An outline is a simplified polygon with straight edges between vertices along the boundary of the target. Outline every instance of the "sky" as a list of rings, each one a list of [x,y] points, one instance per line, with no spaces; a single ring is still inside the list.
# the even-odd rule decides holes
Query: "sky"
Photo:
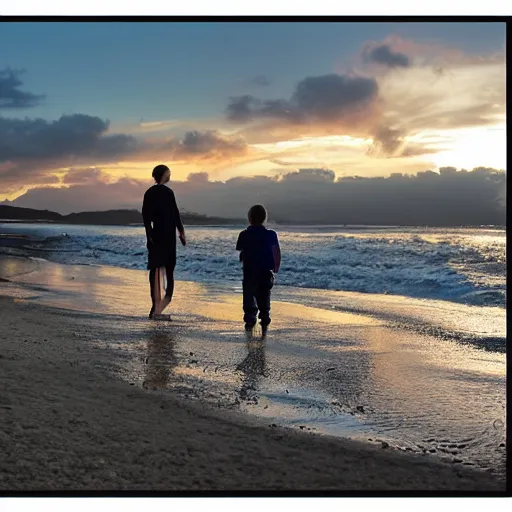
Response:
[[[335,180],[356,176],[365,178],[388,177],[395,173],[410,174],[447,167],[470,170],[477,167],[506,169],[505,92],[505,23],[428,23],[340,22],[318,23],[276,22],[245,23],[197,22],[193,23],[59,22],[0,22],[0,200],[67,213],[73,206],[71,199],[87,192],[81,207],[140,207],[135,196],[128,200],[111,190],[151,186],[151,169],[160,162],[171,166],[172,182],[185,182],[197,197],[205,180],[210,184],[242,183],[251,188],[255,176],[277,181],[305,169],[300,176],[319,176],[306,170],[330,170]],[[201,199],[187,203],[188,209],[202,210]]]

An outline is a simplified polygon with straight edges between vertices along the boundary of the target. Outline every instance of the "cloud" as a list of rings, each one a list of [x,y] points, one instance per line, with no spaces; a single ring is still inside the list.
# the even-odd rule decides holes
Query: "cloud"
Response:
[[[424,45],[391,36],[382,42],[367,43],[363,48],[362,57],[363,68],[344,73],[306,77],[298,83],[289,98],[263,99],[250,95],[231,97],[226,107],[226,118],[236,125],[249,144],[262,144],[311,137],[322,137],[330,135],[348,136],[372,140],[373,144],[368,154],[374,157],[395,158],[432,154],[442,149],[433,144],[425,145],[420,141],[422,133],[434,131],[447,131],[470,127],[494,125],[504,121],[505,113],[505,55],[476,56],[433,45]],[[365,63],[382,65],[365,67]],[[388,72],[399,68],[401,73]]]
[[[393,151],[406,145],[402,140],[403,136],[387,125],[382,113],[383,105],[379,90],[377,79],[373,77],[330,74],[328,75],[308,77],[298,83],[290,99],[261,100],[251,95],[247,95],[230,98],[226,111],[228,119],[243,126],[249,125],[241,131],[251,142],[262,142],[261,138],[269,138],[274,141],[307,136],[319,136],[335,134],[374,138],[376,150],[372,154],[391,156]],[[390,134],[396,134],[393,139]]]
[[[98,117],[81,114],[65,115],[55,121],[48,121],[41,119],[12,119],[0,117],[0,164],[7,162],[14,163],[36,163],[39,168],[72,165],[89,162],[96,164],[114,162],[131,157],[138,159],[152,156],[169,158],[214,159],[230,158],[246,154],[248,147],[242,136],[228,136],[214,130],[199,131],[195,130],[186,132],[182,138],[173,138],[166,140],[136,138],[132,135],[108,133],[109,123]]]
[[[108,176],[99,169],[95,168],[88,168],[84,169],[72,169],[67,172],[62,179],[62,183],[65,185],[74,185],[97,184],[103,184],[108,182],[109,180]]]
[[[135,138],[121,134],[107,134],[109,123],[97,117],[82,114],[64,115],[55,121],[48,121],[41,119],[28,119],[0,118],[0,163],[8,161],[15,162],[37,161],[40,166],[44,165],[44,160],[53,161],[61,159],[78,159],[82,158],[93,159],[100,161],[113,161],[124,155],[135,152],[137,145]]]
[[[36,189],[40,187],[53,186],[58,186],[60,182],[58,177],[49,172],[43,171],[34,173],[32,169],[27,169],[22,166],[13,166],[6,170],[0,170],[0,187],[2,194],[9,194],[17,192],[19,194],[23,194],[32,189]]]
[[[282,98],[268,98],[249,95],[230,97],[223,120],[205,119],[192,123],[181,120],[143,121],[132,131],[126,127],[113,131],[108,122],[98,117],[81,114],[68,115],[56,120],[0,118],[0,187],[5,195],[25,189],[27,184],[42,185],[57,171],[68,168],[92,168],[121,163],[135,173],[141,167],[141,163],[163,161],[175,166],[175,175],[182,176],[191,171],[207,169],[211,176],[231,176],[236,173],[269,173],[269,164],[309,168],[324,167],[335,169],[338,175],[357,172],[374,174],[395,168],[408,171],[422,159],[413,157],[441,152],[448,153],[462,128],[498,125],[505,120],[505,63],[503,55],[475,56],[431,45],[423,45],[391,36],[385,40],[364,45],[363,53],[369,61],[356,57],[359,68],[343,73],[304,77]],[[29,106],[37,104],[41,97],[23,91],[18,72],[0,71],[0,102]],[[94,175],[66,175],[63,180],[94,180]],[[261,88],[268,82],[267,76],[259,75],[251,80]],[[447,140],[429,141],[427,134],[447,135]],[[294,142],[311,140],[311,145],[298,147]],[[353,146],[341,142],[344,138],[358,140]],[[390,158],[408,157],[399,164]]]
[[[175,120],[147,122],[142,121],[133,134],[111,132],[109,122],[99,117],[80,113],[69,115],[64,115],[54,121],[36,118],[14,118],[0,117],[0,180],[3,194],[13,194],[30,186],[59,182],[54,175],[69,167],[96,166],[119,163],[124,161],[175,160],[185,164],[204,163],[215,165],[247,157],[249,147],[241,136],[228,136],[214,130],[194,130],[182,131],[188,124]],[[20,108],[38,105],[43,97],[21,90],[20,72],[8,69],[0,72],[0,108]],[[99,179],[105,182],[106,176],[90,169],[70,172],[63,177],[64,184],[84,184]],[[170,129],[177,135],[170,136]]]
[[[415,40],[404,38],[393,33],[380,42],[370,42],[363,46],[363,62],[365,55],[365,51],[380,46],[388,46],[393,53],[401,54],[407,56],[411,61],[414,60],[415,66],[423,67],[427,67],[433,70],[438,69],[446,70],[469,66],[473,67],[477,67],[481,65],[486,66],[492,63],[497,64],[503,64],[505,55],[503,51],[499,51],[489,54],[485,54],[467,53],[456,47],[450,47],[438,42],[419,42]],[[503,48],[505,48],[505,31],[503,31]]]
[[[0,117],[0,181],[3,193],[12,193],[26,188],[27,184],[34,186],[51,178],[56,170],[70,166],[93,165],[117,161],[135,154],[145,146],[130,135],[108,133],[108,122],[96,117],[83,114],[65,115],[54,121],[27,118],[21,119]]]
[[[501,64],[491,60],[486,66],[482,65],[452,68],[443,76],[432,80],[432,70],[428,68],[414,68],[406,71],[406,75],[401,77],[391,74],[381,78],[380,83],[381,96],[385,115],[382,120],[384,129],[388,128],[386,140],[393,140],[389,132],[393,131],[395,144],[426,132],[443,132],[481,126],[490,126],[502,123],[505,118],[506,101],[504,60]]]
[[[144,139],[124,134],[112,134],[108,133],[109,123],[101,118],[82,114],[76,114],[62,117],[54,122],[41,119],[12,119],[0,117],[0,181],[3,193],[12,194],[19,190],[25,190],[28,183],[35,185],[55,172],[69,167],[98,166],[126,161],[148,161],[163,160],[186,165],[205,165],[216,166],[250,158],[250,148],[241,136],[228,136],[214,130],[199,131],[195,130],[186,132],[182,137],[173,137],[169,139],[148,138]],[[100,175],[90,171],[74,171],[64,177],[64,184],[78,184],[78,180],[89,180]],[[101,179],[106,179],[106,175],[101,175]]]
[[[179,206],[189,211],[218,216],[244,218],[249,207],[256,202],[262,203],[268,208],[270,220],[281,222],[346,224],[431,225],[454,225],[505,224],[506,212],[505,202],[506,172],[488,168],[477,168],[470,172],[447,167],[436,172],[425,171],[412,175],[393,174],[386,178],[343,177],[336,180],[333,171],[328,169],[303,169],[278,177],[259,176],[250,178],[236,177],[225,182],[209,181],[207,173],[193,173],[185,182],[170,181]],[[141,198],[150,183],[133,180],[122,179],[112,184],[101,183],[78,185],[67,188],[43,188],[31,190],[10,204],[35,208],[58,210],[61,214],[74,211],[125,208],[140,208]]]
[[[260,100],[250,95],[231,97],[226,109],[228,119],[242,123],[264,118],[268,118],[293,123],[300,123],[330,121],[339,120],[342,116],[357,113],[362,114],[366,107],[376,100],[378,92],[378,86],[376,80],[372,78],[343,75],[331,74],[315,77],[308,77],[299,82],[290,100],[279,99],[271,100]]]
[[[298,84],[292,100],[305,115],[316,120],[337,119],[355,109],[362,109],[376,100],[378,93],[378,85],[375,78],[331,74],[322,76],[305,78]]]
[[[238,136],[233,137],[224,135],[214,130],[200,132],[195,130],[187,132],[181,140],[175,140],[170,143],[173,158],[184,159],[191,158],[213,160],[223,160],[247,154],[248,149],[248,145],[242,137]]]
[[[31,207],[30,205],[37,209],[47,209],[65,214],[84,211],[100,211],[112,209],[140,209],[144,192],[149,187],[149,183],[136,180],[122,179],[108,184],[99,179],[93,179],[73,186],[54,188],[36,188],[28,190],[25,194],[10,202],[12,206]],[[48,209],[45,205],[50,205]]]
[[[411,59],[406,54],[393,51],[389,44],[378,44],[380,45],[367,44],[363,50],[363,58],[365,62],[379,64],[391,68],[407,68],[411,66]]]
[[[323,183],[321,184],[330,183],[334,183],[336,176],[333,170],[325,169],[312,168],[310,169],[306,168],[295,172],[290,172],[283,175],[282,178],[283,183]]]
[[[187,178],[187,182],[198,185],[207,184],[209,183],[209,176],[207,172],[197,172],[195,173],[190,173]]]
[[[268,161],[276,165],[287,167],[299,167],[303,165],[308,165],[308,163],[306,162],[300,162],[295,160],[293,161],[288,161],[283,159],[273,158],[269,158]]]
[[[44,98],[44,95],[36,95],[19,89],[24,83],[19,79],[23,71],[8,69],[0,70],[0,109],[20,109],[33,107],[39,105]]]

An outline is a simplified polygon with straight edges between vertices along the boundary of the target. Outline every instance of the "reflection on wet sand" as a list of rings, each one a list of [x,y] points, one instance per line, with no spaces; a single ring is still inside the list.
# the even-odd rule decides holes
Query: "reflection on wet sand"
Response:
[[[273,322],[265,342],[244,339],[241,317],[241,296],[225,288],[178,281],[171,311],[175,321],[171,324],[150,323],[145,319],[149,298],[146,272],[103,267],[67,266],[65,272],[55,264],[37,261],[40,271],[14,277],[12,283],[2,283],[2,294],[16,283],[37,291],[37,303],[97,313],[120,332],[125,346],[130,348],[130,380],[143,381],[146,389],[170,389],[185,397],[204,399],[219,406],[234,407],[268,418],[274,423],[305,425],[331,435],[352,435],[361,432],[373,439],[383,437],[403,447],[424,453],[449,453],[454,459],[487,467],[505,468],[505,392],[506,362],[504,353],[488,352],[447,340],[443,336],[408,331],[382,318],[305,306],[293,301],[312,301],[321,303],[330,292],[303,291],[279,292],[285,300],[275,300],[273,304]],[[417,302],[389,297],[356,296],[359,302],[379,302],[372,311],[377,315],[401,302],[433,324],[440,314],[457,316],[463,310],[460,305],[430,303],[417,309]],[[355,295],[338,294],[338,299],[349,306]],[[500,325],[499,317],[491,317],[487,322]],[[7,266],[9,272],[17,274],[17,267]],[[113,346],[112,339],[106,338],[104,344]],[[411,321],[412,312],[402,320]]]
[[[243,374],[242,383],[239,393],[240,398],[243,400],[250,398],[250,391],[256,391],[259,378],[267,376],[266,368],[265,347],[265,342],[263,338],[258,340],[253,338],[248,334],[246,346],[247,350],[247,355],[243,361],[235,368]]]
[[[175,352],[176,344],[175,333],[171,330],[159,330],[156,325],[154,330],[148,332],[147,347],[147,355],[145,361],[145,379],[143,382],[143,388],[153,390],[164,389],[168,386],[171,376],[172,370],[178,366],[179,362]]]

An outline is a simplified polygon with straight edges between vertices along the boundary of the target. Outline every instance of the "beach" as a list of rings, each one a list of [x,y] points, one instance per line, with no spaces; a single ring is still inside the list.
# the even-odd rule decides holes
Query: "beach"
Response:
[[[466,465],[453,454],[447,462],[423,450],[400,449],[383,438],[365,433],[356,415],[383,415],[361,390],[393,363],[391,344],[385,351],[382,347],[371,357],[361,349],[357,365],[337,363],[334,354],[343,348],[343,358],[358,354],[355,340],[367,335],[386,344],[385,326],[374,318],[275,301],[274,311],[278,318],[265,343],[245,339],[240,327],[239,296],[193,283],[177,282],[172,324],[146,320],[147,293],[144,272],[104,267],[69,266],[5,256],[0,258],[3,278],[0,314],[0,366],[3,391],[0,398],[1,452],[0,488],[4,491],[111,490],[270,491],[274,490],[383,492],[418,491],[504,491],[503,473],[495,474]],[[291,386],[294,382],[308,383],[307,370],[319,377],[320,355],[308,365],[295,381],[277,354],[295,364],[307,351],[308,330],[325,341],[322,347],[316,344],[313,350],[326,352],[328,358],[319,387],[325,394],[334,383],[353,384],[341,397],[336,417],[347,432],[363,432],[358,436],[329,435],[329,427],[322,433],[320,416],[305,418],[292,416],[305,409],[294,404],[287,421],[282,398],[291,395],[300,398],[300,388]],[[485,364],[489,384],[502,378],[499,368],[505,355],[492,353]],[[275,400],[263,386],[275,367],[282,375],[269,380],[288,387]],[[334,344],[326,342],[326,331],[336,324],[340,333]],[[405,365],[391,367],[393,378],[406,378]],[[414,407],[415,384],[393,388],[410,390],[410,407]],[[407,402],[403,395],[388,397],[394,404]],[[488,439],[497,449],[502,433]],[[482,406],[474,396],[475,411]],[[262,409],[256,413],[247,413],[253,407]],[[353,368],[349,379],[342,375]],[[367,368],[360,365],[366,356]]]
[[[380,22],[350,19],[264,20],[159,18],[157,24],[94,16],[72,24],[17,19],[1,25],[0,38],[9,58],[0,70],[0,494],[49,493],[152,495],[158,493],[246,495],[291,494],[457,496],[510,493],[507,477],[507,167],[505,26],[501,18],[452,23],[386,18]]]

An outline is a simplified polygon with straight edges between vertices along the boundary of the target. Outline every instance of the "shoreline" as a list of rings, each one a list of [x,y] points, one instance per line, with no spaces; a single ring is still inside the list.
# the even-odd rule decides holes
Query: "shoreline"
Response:
[[[62,291],[64,299],[59,310],[54,293],[48,285],[32,287],[15,279],[7,281],[8,287],[15,287],[22,291],[10,298],[0,297],[1,310],[4,316],[0,329],[0,338],[4,340],[0,345],[0,369],[8,371],[12,361],[21,361],[30,366],[39,365],[37,370],[19,367],[10,369],[13,377],[6,379],[8,393],[18,395],[14,400],[8,398],[7,410],[1,409],[4,404],[0,399],[0,416],[13,410],[10,404],[18,402],[24,405],[19,410],[18,423],[23,424],[31,417],[30,406],[24,398],[33,396],[36,391],[28,374],[43,383],[41,390],[48,386],[59,388],[55,395],[46,403],[42,403],[41,407],[46,408],[45,421],[52,410],[52,402],[67,394],[70,382],[75,389],[67,407],[73,408],[73,400],[79,403],[85,399],[96,409],[105,411],[106,416],[112,416],[117,406],[107,398],[112,393],[118,397],[121,410],[126,396],[137,396],[141,403],[148,399],[145,413],[134,411],[130,413],[137,422],[145,422],[145,415],[152,417],[155,400],[168,400],[165,405],[158,401],[158,406],[168,407],[172,415],[178,410],[192,411],[192,415],[199,414],[202,419],[183,417],[185,431],[197,423],[210,423],[214,417],[225,424],[225,428],[233,431],[226,437],[241,436],[241,445],[252,443],[254,436],[258,439],[257,443],[271,443],[272,447],[267,446],[262,453],[258,452],[249,456],[236,450],[235,459],[241,464],[223,461],[224,475],[242,471],[246,464],[262,459],[279,466],[287,464],[270,455],[275,448],[274,444],[293,446],[304,456],[305,451],[312,449],[319,451],[313,458],[316,462],[305,462],[304,470],[312,464],[318,464],[318,460],[328,460],[333,474],[325,475],[310,482],[305,476],[297,488],[278,477],[281,471],[293,473],[295,466],[272,473],[268,485],[262,482],[261,478],[247,487],[236,484],[240,489],[333,489],[341,491],[360,490],[364,492],[376,490],[392,490],[398,493],[405,489],[503,489],[503,475],[490,476],[486,471],[448,463],[427,455],[416,455],[395,450],[384,442],[372,443],[323,434],[317,435],[310,431],[276,427],[269,428],[270,423],[266,418],[247,415],[248,410],[216,409],[214,404],[192,395],[185,398],[178,388],[169,388],[166,379],[180,368],[188,372],[193,371],[197,364],[176,365],[176,357],[183,359],[183,352],[194,351],[194,355],[205,343],[209,344],[218,338],[217,330],[224,331],[228,326],[223,319],[232,308],[226,303],[214,324],[197,324],[193,316],[185,322],[186,309],[192,303],[202,311],[207,311],[193,297],[177,311],[177,324],[169,328],[150,323],[142,316],[133,316],[138,307],[132,312],[131,307],[122,313],[98,308],[92,303],[89,312],[73,299],[73,287],[80,284],[80,276],[69,281],[69,269],[62,275],[61,265],[49,265],[58,272],[61,280],[53,284]],[[230,478],[214,480],[202,487],[197,483],[191,484],[190,480],[180,480],[179,487],[171,487],[182,489],[233,489]],[[99,274],[104,285],[118,281],[126,273],[99,267],[93,271]],[[208,442],[200,442],[203,460],[212,457],[215,451],[211,444],[217,433],[212,431]],[[399,484],[402,472],[420,471],[405,487]],[[391,456],[391,464],[397,468],[397,475],[390,475],[382,466]],[[206,289],[197,284],[180,282],[178,295],[184,286],[193,286],[199,294],[204,294]],[[89,377],[83,382],[70,375],[78,369],[88,372]],[[101,374],[101,386],[94,391],[87,389],[91,382],[99,378],[96,374],[99,369]],[[146,366],[137,361],[146,350],[153,363]],[[0,434],[0,444],[7,446],[12,432],[7,431]],[[33,438],[33,448],[48,453],[45,444]],[[347,475],[354,464],[360,468],[360,479]],[[37,325],[37,337],[44,341],[31,340],[30,324]],[[67,383],[59,383],[58,377],[64,369],[70,374]],[[199,329],[203,334],[195,343],[188,332]],[[109,486],[97,488],[119,489],[119,480],[109,480]],[[188,436],[173,430],[171,436],[179,438],[186,444]],[[142,379],[154,382],[148,388],[137,376],[137,371],[143,371]],[[334,445],[337,449],[337,458],[334,462],[326,452],[332,451]],[[338,479],[335,484],[334,472],[341,472],[349,480]],[[316,314],[327,315],[339,315],[340,313],[318,310]],[[34,273],[34,267],[40,267],[40,263],[31,262],[29,272]],[[80,488],[95,489],[80,479]],[[291,314],[297,306],[282,304]],[[46,303],[35,297],[49,293]],[[346,313],[347,319],[351,322],[360,317]],[[222,304],[227,299],[210,291]],[[139,489],[165,488],[148,484]],[[23,431],[41,428],[36,425],[30,424]],[[176,343],[181,343],[181,355],[175,351]],[[0,488],[5,488],[1,476],[5,473],[0,470]],[[140,440],[136,441],[132,438],[135,448],[139,449]],[[82,279],[91,271],[84,267]],[[50,487],[47,481],[43,488],[61,489],[61,487]],[[139,340],[141,335],[148,340],[141,345]],[[132,366],[132,374],[126,375],[126,368]],[[151,430],[153,424],[149,421],[144,428]],[[24,386],[10,386],[14,383],[23,382]],[[164,417],[158,417],[157,423],[165,422]],[[54,426],[47,426],[46,433],[50,433]],[[66,309],[66,304],[74,304],[73,309]],[[279,327],[271,334],[278,337]],[[92,423],[86,420],[87,428],[91,428]],[[52,283],[52,276],[48,275],[48,284]],[[100,286],[91,281],[87,278],[93,287]],[[361,455],[365,462],[357,462]],[[296,478],[290,476],[292,482],[296,482]],[[35,275],[42,271],[36,268]],[[179,297],[178,305],[184,301]],[[208,377],[209,372],[200,374]],[[55,362],[55,355],[61,359]],[[115,428],[123,430],[120,424]],[[324,473],[319,466],[318,473]],[[131,271],[134,275],[138,275],[137,271]],[[53,368],[50,376],[48,368]],[[371,483],[365,482],[370,477]],[[11,484],[16,481],[8,479]]]
[[[5,390],[0,401],[0,443],[5,456],[0,464],[0,489],[11,491],[159,489],[170,491],[175,490],[295,490],[377,492],[426,491],[504,491],[504,483],[481,471],[452,466],[434,459],[388,451],[382,448],[355,441],[264,427],[240,421],[240,416],[214,410],[203,404],[183,401],[171,393],[147,392],[112,377],[112,368],[117,365],[116,356],[111,350],[94,346],[90,338],[108,340],[114,330],[121,336],[123,328],[114,326],[107,316],[90,316],[0,297],[1,332],[0,359]]]
[[[487,350],[506,353],[506,332],[492,330],[488,332],[472,333],[468,327],[474,327],[474,321],[466,325],[455,326],[446,321],[450,317],[443,311],[447,307],[466,312],[472,316],[476,314],[476,307],[488,313],[506,314],[506,305],[478,305],[442,299],[407,296],[396,294],[383,294],[353,291],[343,291],[281,285],[273,293],[274,299],[295,302],[298,293],[305,293],[302,304],[330,311],[343,311],[355,314],[369,315],[387,321],[397,323],[402,328],[417,332],[428,332],[441,337]],[[0,234],[0,281],[11,282],[2,272],[2,258],[6,260],[35,261],[40,260],[49,264],[67,267],[100,268],[110,269],[114,271],[147,272],[144,270],[103,263],[59,263],[44,257],[51,249],[21,245],[4,245]],[[409,308],[411,304],[425,308],[428,303],[438,309],[436,322],[423,324],[422,314],[407,317],[408,326],[403,321],[404,308]],[[224,289],[231,292],[238,287],[239,281],[229,281],[227,285],[214,280],[199,280],[175,278],[175,283],[194,283],[215,289]],[[21,253],[1,252],[1,246],[10,249],[19,249]],[[494,320],[500,323],[501,317]],[[322,299],[321,294],[327,297]],[[312,294],[312,298],[306,294]]]

